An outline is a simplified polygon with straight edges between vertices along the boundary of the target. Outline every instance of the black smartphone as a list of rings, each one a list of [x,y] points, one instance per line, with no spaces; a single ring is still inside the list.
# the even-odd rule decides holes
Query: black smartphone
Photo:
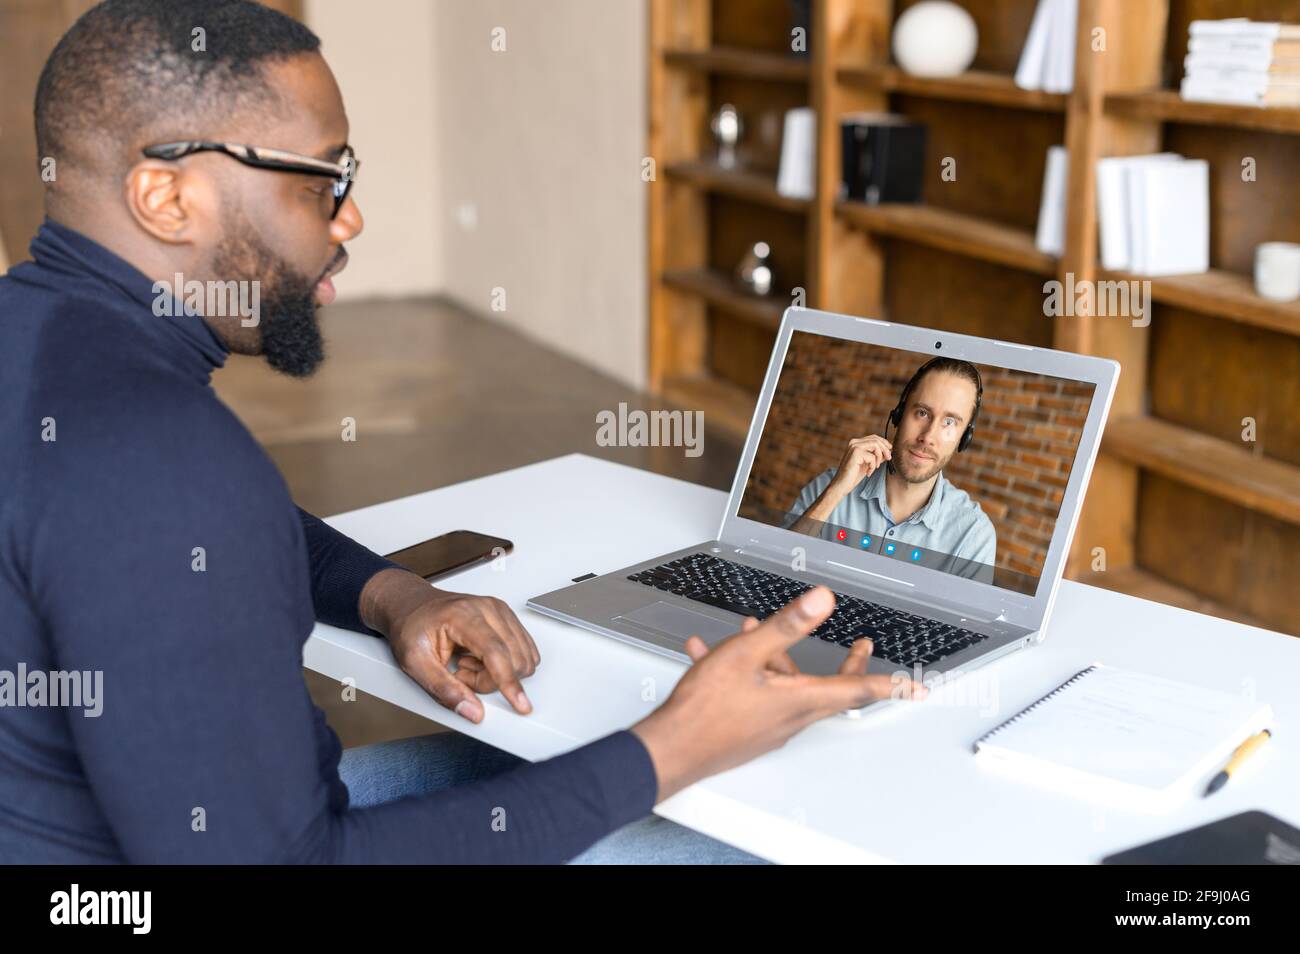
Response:
[[[487,561],[510,552],[513,548],[513,542],[505,539],[466,530],[456,530],[386,555],[386,558],[429,580],[478,563]]]

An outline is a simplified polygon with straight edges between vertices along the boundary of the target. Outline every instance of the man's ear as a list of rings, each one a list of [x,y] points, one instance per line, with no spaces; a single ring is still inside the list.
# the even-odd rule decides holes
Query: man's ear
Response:
[[[172,244],[188,244],[194,242],[204,217],[203,188],[197,177],[176,164],[157,160],[147,160],[137,164],[128,172],[124,185],[124,197],[128,210],[139,226],[158,240]]]

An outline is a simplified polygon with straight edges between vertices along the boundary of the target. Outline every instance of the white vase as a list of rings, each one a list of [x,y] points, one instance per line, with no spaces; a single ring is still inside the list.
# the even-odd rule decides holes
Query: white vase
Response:
[[[967,70],[975,58],[978,42],[978,33],[974,19],[958,4],[944,0],[926,0],[907,9],[898,19],[893,29],[893,51],[895,60],[906,73],[922,76],[941,77],[957,75]]]

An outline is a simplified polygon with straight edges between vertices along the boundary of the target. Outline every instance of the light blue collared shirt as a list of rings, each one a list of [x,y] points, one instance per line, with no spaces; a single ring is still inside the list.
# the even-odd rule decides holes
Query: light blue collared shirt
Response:
[[[904,522],[896,523],[889,511],[886,495],[886,466],[880,466],[839,502],[820,531],[822,538],[991,583],[996,559],[996,533],[991,521],[965,491],[954,486],[940,471],[927,503]],[[832,482],[836,469],[828,468],[803,487],[784,525],[789,529]],[[840,528],[851,532],[844,541],[837,538]]]

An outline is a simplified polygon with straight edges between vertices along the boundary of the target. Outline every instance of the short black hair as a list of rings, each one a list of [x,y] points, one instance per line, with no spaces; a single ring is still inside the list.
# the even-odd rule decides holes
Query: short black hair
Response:
[[[126,155],[120,151],[146,131],[157,130],[167,139],[204,135],[203,122],[215,115],[226,115],[257,100],[274,101],[275,93],[265,81],[263,67],[270,62],[319,50],[319,37],[295,19],[251,0],[105,0],[80,17],[57,44],[42,70],[36,93],[35,116],[38,156],[75,161],[82,158],[115,167]]]

